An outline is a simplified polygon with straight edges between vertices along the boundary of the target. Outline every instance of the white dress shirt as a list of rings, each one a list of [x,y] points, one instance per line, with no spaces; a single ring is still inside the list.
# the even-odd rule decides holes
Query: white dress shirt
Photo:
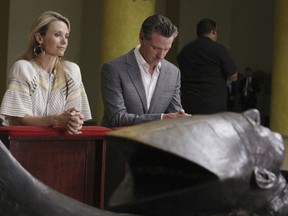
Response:
[[[154,71],[152,75],[149,72],[149,66],[148,64],[142,56],[139,51],[140,45],[137,45],[134,51],[137,62],[139,66],[143,83],[145,90],[147,102],[147,109],[149,110],[150,105],[156,86],[158,78],[160,73],[161,63],[160,63],[156,66]]]

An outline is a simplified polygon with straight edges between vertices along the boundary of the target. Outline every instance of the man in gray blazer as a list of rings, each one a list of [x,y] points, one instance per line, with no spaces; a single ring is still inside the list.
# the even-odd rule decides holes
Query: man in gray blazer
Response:
[[[137,47],[126,54],[119,57],[108,62],[103,65],[101,73],[101,90],[104,107],[104,115],[102,121],[102,126],[111,127],[128,126],[143,123],[150,121],[168,118],[175,118],[189,116],[182,108],[180,100],[180,73],[177,67],[164,59],[178,33],[177,28],[168,18],[160,15],[154,15],[147,18],[143,23],[139,35],[140,43]]]

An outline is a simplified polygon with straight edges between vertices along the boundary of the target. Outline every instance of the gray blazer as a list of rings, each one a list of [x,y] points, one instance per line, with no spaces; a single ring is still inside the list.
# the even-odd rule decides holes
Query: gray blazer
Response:
[[[134,52],[134,48],[130,52],[104,64],[101,71],[101,91],[104,107],[104,113],[101,125],[108,127],[114,127],[127,126],[161,119],[161,114],[166,113],[177,112],[181,108],[180,95],[180,71],[176,66],[165,60],[162,60],[160,73],[155,90],[154,94],[152,98],[149,110],[147,108],[147,104],[145,92],[139,67]]]

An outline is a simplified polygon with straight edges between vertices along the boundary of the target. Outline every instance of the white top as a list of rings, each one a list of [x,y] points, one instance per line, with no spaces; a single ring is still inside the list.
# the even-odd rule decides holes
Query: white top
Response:
[[[75,107],[79,109],[84,116],[84,120],[91,119],[91,113],[88,100],[82,81],[80,69],[78,65],[71,62],[65,61],[63,71],[56,71],[51,74],[48,73],[37,65],[34,61],[19,60],[15,62],[10,71],[9,84],[2,101],[0,109],[0,114],[6,116],[20,117],[29,116],[43,116],[53,114],[60,114],[69,109]],[[6,121],[6,126],[10,123]]]
[[[150,104],[157,84],[158,78],[160,73],[161,63],[158,64],[154,71],[152,75],[149,72],[149,66],[148,64],[142,56],[139,51],[140,45],[137,45],[134,51],[137,62],[139,66],[146,95],[147,103],[147,108],[149,111]]]

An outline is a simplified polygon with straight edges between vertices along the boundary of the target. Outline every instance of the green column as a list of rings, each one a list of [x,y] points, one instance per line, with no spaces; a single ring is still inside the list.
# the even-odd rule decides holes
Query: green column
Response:
[[[271,102],[271,106],[270,125],[271,129],[280,133],[287,136],[288,134],[288,27],[288,0],[275,0],[275,20],[274,43],[274,61],[272,75],[272,83]]]
[[[288,0],[275,0],[275,15],[274,46],[274,61],[272,73],[271,100],[270,128],[274,131],[276,131],[283,135],[286,150],[288,148],[288,28],[287,30],[288,22]],[[282,169],[288,170],[288,152],[286,151],[285,157]]]
[[[103,3],[103,18],[101,33],[101,62],[103,63],[123,54],[127,52],[138,44],[139,44],[139,33],[141,25],[145,18],[149,16],[154,14],[155,8],[155,0],[105,0]],[[99,105],[97,109],[97,116],[102,116],[103,112],[103,106],[101,96],[99,91],[98,97]]]

